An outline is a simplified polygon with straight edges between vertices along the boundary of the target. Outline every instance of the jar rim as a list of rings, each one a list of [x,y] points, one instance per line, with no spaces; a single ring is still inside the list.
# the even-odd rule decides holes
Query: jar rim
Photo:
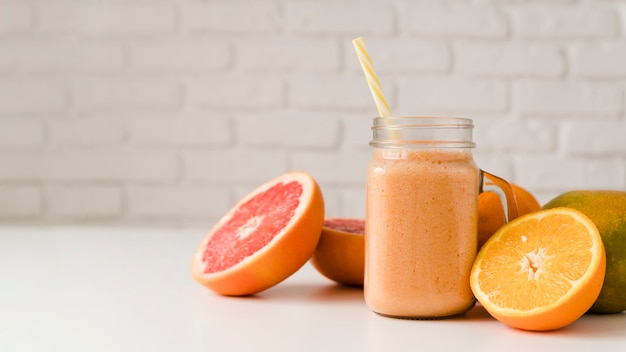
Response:
[[[474,128],[473,120],[469,118],[457,117],[422,116],[390,116],[388,117],[375,117],[373,120],[373,124],[372,129],[379,128],[404,127],[439,128],[449,127],[456,128]]]
[[[372,126],[373,138],[369,144],[374,147],[391,148],[474,148],[475,144],[472,140],[473,120],[468,118],[454,117],[420,116],[394,116],[390,117],[375,117]]]

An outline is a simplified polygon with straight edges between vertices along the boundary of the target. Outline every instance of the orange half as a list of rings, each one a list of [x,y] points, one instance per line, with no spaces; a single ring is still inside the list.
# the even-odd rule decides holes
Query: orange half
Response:
[[[475,297],[493,317],[510,326],[526,330],[541,331],[558,329],[573,323],[590,308],[599,295],[605,275],[606,257],[601,237],[595,224],[581,212],[568,208],[555,208],[525,215],[500,228],[485,244],[478,253],[471,272],[470,283]]]
[[[363,286],[364,279],[365,255],[365,244],[364,235],[365,223],[364,219],[354,218],[329,218],[324,221],[320,239],[313,255],[310,260],[311,263],[321,274],[329,279],[341,284],[353,286]]]

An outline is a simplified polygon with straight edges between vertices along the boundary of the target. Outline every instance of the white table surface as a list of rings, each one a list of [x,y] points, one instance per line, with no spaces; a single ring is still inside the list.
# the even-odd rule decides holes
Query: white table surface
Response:
[[[462,318],[432,321],[399,320],[379,316],[369,310],[362,299],[362,290],[339,286],[321,276],[308,264],[277,286],[252,297],[236,298],[217,295],[192,281],[189,271],[190,259],[204,232],[192,230],[160,230],[105,228],[36,228],[0,227],[0,352],[23,351],[299,351],[458,351],[624,351],[626,347],[626,314],[604,315],[586,315],[565,329],[547,333],[534,333],[509,328],[493,319],[479,305]]]

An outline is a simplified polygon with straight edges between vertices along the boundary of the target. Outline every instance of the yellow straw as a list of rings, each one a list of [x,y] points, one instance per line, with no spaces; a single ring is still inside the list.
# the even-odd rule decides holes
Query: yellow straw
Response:
[[[379,113],[381,117],[388,117],[392,115],[388,104],[384,96],[380,82],[377,77],[370,57],[366,49],[363,37],[360,37],[353,40],[352,42],[364,73],[372,95],[375,101]]]

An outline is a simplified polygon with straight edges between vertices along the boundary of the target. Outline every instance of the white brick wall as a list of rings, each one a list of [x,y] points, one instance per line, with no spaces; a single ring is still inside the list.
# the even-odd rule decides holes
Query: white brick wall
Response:
[[[621,78],[626,77],[626,65],[623,64],[626,62],[626,43],[621,43],[621,45],[615,45],[611,43],[593,43],[591,44],[583,44],[574,46],[571,51],[571,68],[574,76],[582,78],[598,78],[602,79]]]
[[[507,111],[509,103],[509,85],[505,80],[499,79],[466,78],[462,77],[433,77],[417,76],[401,80],[401,90],[398,95],[398,103],[402,110],[409,111],[434,111],[449,112],[453,114],[463,114],[469,111],[474,112],[482,112],[503,113]]]
[[[34,20],[34,12],[30,4],[22,2],[10,2],[6,3],[0,3],[0,35],[11,35],[25,33],[32,28]]]
[[[301,1],[284,1],[284,25],[288,31],[301,34],[337,36],[342,34],[351,35],[358,33],[367,34],[391,34],[394,29],[394,19],[393,2],[377,2],[373,1],[367,2]]]
[[[128,48],[129,64],[131,70],[141,73],[163,74],[171,72],[175,74],[180,74],[194,72],[200,73],[226,69],[231,61],[231,50],[227,40],[189,36],[182,38],[160,38],[152,40],[140,41]]]
[[[285,83],[279,76],[259,76],[230,74],[226,75],[222,74],[216,74],[208,76],[193,76],[186,81],[186,89],[187,99],[190,105],[204,109],[227,108],[225,109],[278,108],[285,105]]]
[[[191,32],[198,32],[210,34],[246,34],[253,35],[278,33],[285,24],[286,20],[281,13],[283,6],[280,2],[247,0],[235,1],[212,1],[184,0],[178,2],[180,7],[179,11],[182,15],[181,26]]]
[[[400,7],[401,29],[411,34],[453,38],[505,38],[508,32],[507,20],[497,7],[486,4],[473,4],[464,2],[446,1],[440,2],[436,1],[414,2],[398,2]]]
[[[513,78],[524,77],[536,77],[557,78],[563,75],[565,68],[565,59],[558,45],[549,44],[508,41],[480,42],[466,41],[455,44],[454,51],[457,71],[464,74],[476,76],[509,77]]]
[[[568,189],[626,189],[626,0],[597,1],[483,0],[383,0],[155,0],[0,0],[0,223],[47,224],[84,223],[110,225],[171,226],[209,226],[236,201],[264,181],[289,170],[303,169],[312,173],[323,188],[328,216],[364,216],[365,167],[369,158],[370,123],[377,113],[350,41],[363,35],[395,115],[451,114],[475,119],[476,158],[480,166],[531,190],[543,202]]]
[[[175,108],[180,106],[182,102],[180,85],[176,80],[167,78],[121,77],[92,77],[82,78],[72,79],[69,84],[73,108],[80,111],[125,110],[150,109],[158,110]]]
[[[565,39],[584,40],[616,37],[619,32],[619,17],[615,8],[608,8],[602,4],[541,4],[538,0],[536,4],[514,6],[510,7],[511,25],[514,34],[522,38],[543,39]]]
[[[91,41],[84,41],[73,39],[60,40],[51,42],[46,38],[21,39],[7,40],[0,49],[0,71],[26,72],[31,74],[52,73],[78,71],[87,73],[108,72],[120,71],[124,65],[124,52],[121,45]],[[45,55],[40,54],[45,51]]]
[[[60,185],[58,186],[51,186],[44,190],[44,196],[49,207],[49,216],[67,219],[67,221],[78,221],[92,219],[113,219],[120,216],[122,212],[122,202],[121,191],[119,187],[111,185]],[[88,203],[84,199],[89,199]]]
[[[66,85],[61,80],[49,78],[13,77],[7,73],[0,82],[0,112],[5,116],[27,115],[31,113],[51,114],[63,114],[68,107],[68,99],[69,93]]]
[[[91,0],[86,1],[64,0],[52,2],[42,1],[33,1],[36,5],[39,23],[41,30],[52,34],[79,35],[89,37],[116,37],[120,39],[137,36],[149,36],[162,35],[175,32],[177,25],[177,10],[172,1],[143,2],[139,1],[108,1],[104,2]]]
[[[591,117],[596,116],[617,117],[623,114],[623,100],[624,96],[622,84],[611,82],[587,82],[524,80],[516,81],[514,100],[519,113],[528,116],[561,116],[567,118],[582,116]]]

